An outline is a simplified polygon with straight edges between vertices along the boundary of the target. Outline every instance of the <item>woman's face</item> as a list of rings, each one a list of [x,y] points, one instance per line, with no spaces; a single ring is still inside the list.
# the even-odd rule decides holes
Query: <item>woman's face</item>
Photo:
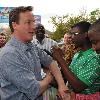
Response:
[[[68,34],[65,34],[64,37],[64,43],[67,44],[72,43],[72,36]]]
[[[0,33],[0,47],[4,46],[6,42],[6,36],[5,35],[1,35]]]

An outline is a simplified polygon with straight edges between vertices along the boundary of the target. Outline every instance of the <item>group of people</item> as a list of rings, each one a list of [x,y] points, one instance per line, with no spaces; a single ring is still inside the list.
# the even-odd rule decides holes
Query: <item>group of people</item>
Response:
[[[0,51],[0,94],[1,100],[99,100],[100,98],[100,43],[100,19],[99,19],[91,25],[89,22],[83,21],[79,22],[72,26],[70,32],[65,34],[64,39],[65,44],[60,48],[57,43],[53,40],[45,37],[45,29],[43,25],[39,24],[35,25],[35,21],[33,15],[31,6],[26,6],[28,7],[20,6],[22,7],[17,7],[10,11],[9,16],[9,24],[11,31],[11,38],[6,44],[6,36],[1,34],[0,35],[0,47],[2,48]],[[45,72],[41,75],[41,69]],[[51,50],[51,46],[52,48],[52,53]],[[52,87],[54,86],[55,88]]]
[[[95,40],[94,39],[94,35],[98,33],[91,33],[93,26],[94,26],[98,23],[96,22],[92,25],[89,23],[85,21],[83,21],[78,23],[77,23],[71,27],[70,34],[71,35],[65,35],[65,40],[67,41],[63,48],[64,49],[63,53],[62,50],[59,48],[54,48],[54,57],[57,61],[61,67],[63,74],[67,81],[68,79],[69,85],[70,87],[71,85],[72,92],[73,90],[75,92],[74,97],[75,95],[75,100],[99,100],[100,96],[100,62],[100,58],[99,54],[97,54],[99,50],[98,49],[97,45],[99,41]],[[95,43],[94,43],[90,41],[95,41]],[[100,24],[100,20],[99,18],[99,22]],[[95,52],[96,50],[97,52],[97,53]],[[92,34],[92,38],[91,36]],[[93,46],[93,50],[92,48]],[[70,42],[71,41],[73,42]],[[68,43],[69,42],[71,43]],[[65,48],[66,47],[68,48]]]

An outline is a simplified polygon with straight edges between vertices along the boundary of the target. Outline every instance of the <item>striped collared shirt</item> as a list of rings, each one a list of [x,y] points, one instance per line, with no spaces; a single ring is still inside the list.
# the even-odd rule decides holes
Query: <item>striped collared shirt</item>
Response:
[[[32,42],[37,45],[40,49],[45,49],[49,51],[50,52],[52,51],[50,51],[52,46],[57,46],[58,45],[57,42],[49,38],[47,38],[45,37],[42,41],[42,43],[39,42],[36,38],[37,37],[33,37],[33,38]]]

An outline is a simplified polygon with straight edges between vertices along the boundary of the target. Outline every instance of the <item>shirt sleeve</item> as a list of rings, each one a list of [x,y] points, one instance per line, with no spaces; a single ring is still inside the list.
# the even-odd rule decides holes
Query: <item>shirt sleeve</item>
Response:
[[[4,77],[6,79],[10,82],[16,87],[17,87],[18,90],[23,93],[31,100],[33,100],[38,97],[40,93],[39,94],[40,89],[40,85],[38,81],[36,80],[33,72],[27,69],[24,63],[21,63],[23,62],[19,60],[19,56],[13,53],[7,53],[2,57],[1,61],[0,66],[2,66],[0,69],[1,70]]]
[[[99,61],[97,57],[92,57],[94,58],[89,58],[87,62],[85,63],[86,65],[85,66],[87,67],[84,67],[84,63],[81,70],[79,70],[79,73],[77,75],[78,78],[86,84],[86,85],[91,86],[91,84],[92,84],[99,78],[100,72],[100,65]],[[80,66],[79,65],[79,67],[80,67]]]
[[[58,46],[58,43],[55,41],[51,39],[51,46]]]
[[[58,44],[55,40],[54,42],[54,46],[58,46]]]
[[[43,66],[49,68],[49,66],[53,60],[52,57],[50,57],[47,53],[42,50],[38,48],[38,51],[40,52],[38,52],[41,64],[43,64]]]

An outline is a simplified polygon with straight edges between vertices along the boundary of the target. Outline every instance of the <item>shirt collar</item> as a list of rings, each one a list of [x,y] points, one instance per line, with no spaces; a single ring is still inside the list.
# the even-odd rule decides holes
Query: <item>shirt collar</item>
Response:
[[[94,53],[92,52],[94,52],[96,56],[98,54],[91,48],[85,51],[80,50],[78,53],[78,56],[82,56],[83,55],[87,56]]]
[[[12,36],[10,41],[7,43],[9,43],[14,46],[20,49],[25,51],[29,49],[31,49],[32,45],[31,41],[30,43],[24,43],[16,38],[15,36]]]
[[[94,52],[92,48],[89,49],[85,51],[82,51],[81,49],[80,54],[81,52],[84,56],[84,54],[87,55],[92,53],[93,52]]]
[[[46,38],[45,37],[42,41],[42,43],[40,43],[36,38],[37,43],[43,45],[45,42]]]

